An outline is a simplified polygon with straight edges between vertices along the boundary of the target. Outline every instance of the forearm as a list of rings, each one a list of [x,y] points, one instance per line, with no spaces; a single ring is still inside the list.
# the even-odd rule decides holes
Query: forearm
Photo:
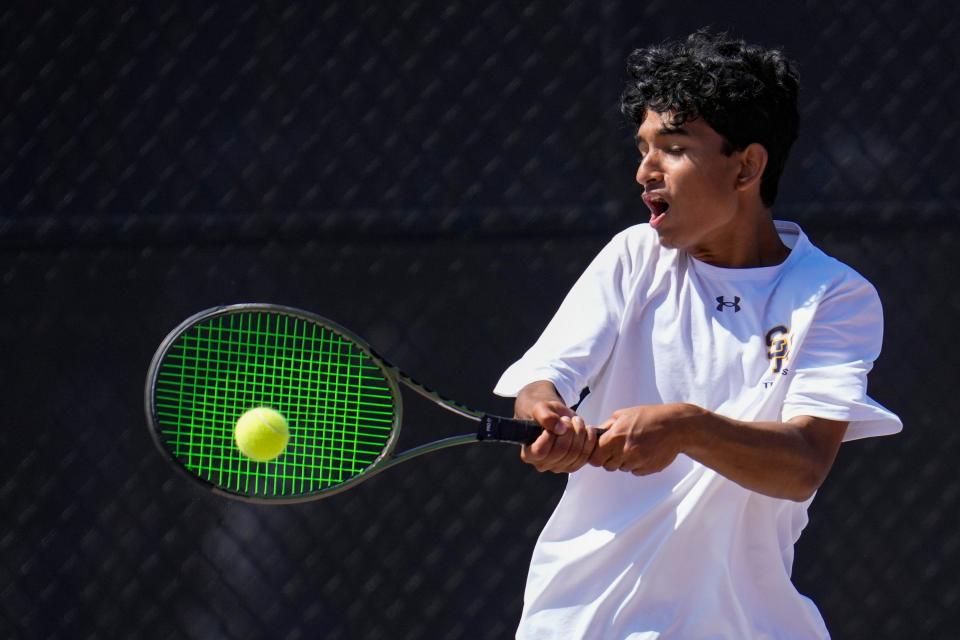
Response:
[[[697,408],[686,426],[682,451],[691,457],[744,487],[769,496],[799,501],[806,500],[817,490],[825,478],[833,462],[847,423],[808,418],[802,418],[789,422],[755,422],[739,421]]]

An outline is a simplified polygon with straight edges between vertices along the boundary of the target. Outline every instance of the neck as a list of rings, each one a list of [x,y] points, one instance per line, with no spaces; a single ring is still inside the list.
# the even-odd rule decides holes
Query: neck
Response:
[[[741,211],[736,218],[740,223],[719,232],[722,237],[713,238],[702,246],[690,249],[691,255],[701,261],[715,266],[727,268],[751,268],[773,266],[782,263],[790,253],[790,249],[781,240],[773,222],[770,208],[763,207],[749,211]]]

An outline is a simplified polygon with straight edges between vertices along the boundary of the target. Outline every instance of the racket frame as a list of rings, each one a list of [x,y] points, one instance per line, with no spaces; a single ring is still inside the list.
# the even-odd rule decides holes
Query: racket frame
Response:
[[[292,307],[268,303],[240,303],[209,308],[193,314],[174,328],[160,344],[149,365],[145,385],[145,415],[153,442],[180,473],[216,494],[232,499],[255,504],[293,504],[313,501],[331,496],[346,490],[404,461],[431,452],[480,441],[526,443],[532,442],[530,437],[540,429],[535,423],[485,414],[442,396],[432,389],[418,382],[390,363],[378,353],[361,337],[337,323],[316,314]],[[317,491],[289,497],[271,497],[247,495],[226,490],[196,473],[190,471],[176,457],[162,439],[159,419],[154,401],[159,370],[170,350],[184,333],[202,321],[245,312],[277,313],[297,318],[325,327],[349,340],[380,369],[394,399],[394,413],[390,435],[380,454],[362,471],[340,483]],[[394,455],[402,425],[403,401],[399,383],[443,408],[462,417],[481,423],[476,432],[452,436],[420,445]],[[504,429],[512,435],[503,437]]]

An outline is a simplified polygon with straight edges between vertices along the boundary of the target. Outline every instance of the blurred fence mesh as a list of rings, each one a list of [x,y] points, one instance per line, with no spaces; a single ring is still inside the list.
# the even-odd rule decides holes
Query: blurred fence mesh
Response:
[[[311,309],[352,328],[403,369],[470,405],[507,413],[510,404],[489,394],[499,372],[532,342],[575,277],[613,232],[640,219],[629,134],[615,111],[629,49],[708,24],[790,51],[802,67],[804,124],[774,213],[802,223],[814,241],[873,280],[888,310],[885,349],[871,379],[872,394],[902,415],[907,429],[897,437],[847,444],[816,501],[795,561],[796,584],[819,604],[836,638],[954,638],[960,625],[958,567],[960,486],[951,462],[960,452],[951,404],[960,296],[954,283],[960,190],[956,153],[960,123],[960,14],[950,2],[807,2],[774,9],[762,2],[455,2],[222,3],[12,3],[0,10],[0,381],[5,407],[0,450],[0,638],[504,638],[513,634],[531,547],[564,482],[521,466],[511,448],[492,446],[442,452],[385,473],[348,494],[307,505],[263,509],[207,496],[174,473],[153,449],[142,418],[142,381],[155,345],[184,316],[211,305],[265,300]],[[405,437],[420,440],[456,431],[458,420],[408,397]]]

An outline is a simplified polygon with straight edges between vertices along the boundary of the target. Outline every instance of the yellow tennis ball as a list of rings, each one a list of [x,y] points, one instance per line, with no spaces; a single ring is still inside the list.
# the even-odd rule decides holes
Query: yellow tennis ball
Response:
[[[279,456],[285,448],[289,439],[289,429],[287,421],[282,414],[268,407],[257,407],[244,413],[237,422],[235,430],[235,440],[242,453],[255,461],[264,462],[271,460]]]

